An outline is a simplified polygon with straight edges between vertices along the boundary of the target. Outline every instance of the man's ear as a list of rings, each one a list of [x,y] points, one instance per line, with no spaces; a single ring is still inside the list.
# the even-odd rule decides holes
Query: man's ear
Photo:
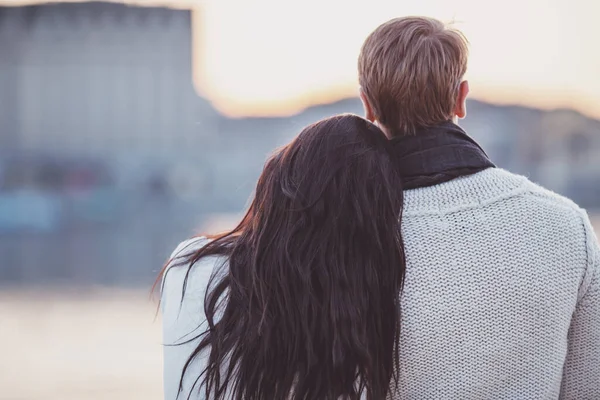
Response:
[[[369,100],[368,99],[361,87],[359,93],[364,109],[365,113],[365,118],[369,121],[373,123],[376,121],[376,118]]]
[[[469,91],[469,86],[468,81],[465,80],[460,83],[456,100],[456,103],[454,111],[454,115],[459,118],[465,118],[467,114],[466,101]]]

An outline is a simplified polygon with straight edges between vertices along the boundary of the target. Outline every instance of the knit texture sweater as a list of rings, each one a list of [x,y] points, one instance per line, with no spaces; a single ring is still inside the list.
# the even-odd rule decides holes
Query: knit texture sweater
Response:
[[[401,300],[400,368],[398,385],[392,390],[391,399],[510,399],[600,399],[600,248],[586,213],[569,200],[536,185],[525,178],[494,167],[479,173],[434,186],[406,191],[402,227],[407,259],[407,273]],[[162,300],[164,344],[172,344],[199,333],[198,326],[204,327],[203,298],[209,277],[219,259],[212,257],[200,261],[192,268],[183,302],[181,292],[186,268],[172,267],[165,276]],[[178,346],[164,346],[164,379],[165,399],[174,400],[177,395],[182,368],[197,342]],[[180,396],[185,399],[192,383],[202,369],[200,358],[190,368]],[[202,245],[201,238],[182,243],[172,255],[184,254]],[[192,398],[203,398],[195,392]]]

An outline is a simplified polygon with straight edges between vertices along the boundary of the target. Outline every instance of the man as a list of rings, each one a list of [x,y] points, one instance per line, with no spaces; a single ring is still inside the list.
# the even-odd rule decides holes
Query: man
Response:
[[[466,103],[469,87],[464,79],[468,55],[467,41],[461,33],[434,19],[417,17],[393,19],[377,28],[365,41],[359,59],[359,80],[366,117],[380,127],[391,140],[404,181],[405,194],[402,225],[407,261],[407,272],[401,304],[402,309],[399,372],[399,380],[392,390],[392,399],[600,399],[600,248],[586,213],[569,200],[535,185],[525,178],[494,167],[483,151],[455,122],[466,115]]]

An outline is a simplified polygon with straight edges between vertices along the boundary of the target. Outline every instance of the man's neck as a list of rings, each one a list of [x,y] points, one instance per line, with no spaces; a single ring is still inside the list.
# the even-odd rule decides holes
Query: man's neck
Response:
[[[393,135],[391,130],[382,124],[378,121],[374,121],[374,124],[378,126],[383,132],[388,139],[392,139],[397,135]],[[451,122],[455,123],[454,124],[458,125],[459,119],[456,115],[452,118]]]
[[[373,122],[380,128],[387,138],[388,139],[392,139],[393,135],[392,135],[390,130],[378,121]]]

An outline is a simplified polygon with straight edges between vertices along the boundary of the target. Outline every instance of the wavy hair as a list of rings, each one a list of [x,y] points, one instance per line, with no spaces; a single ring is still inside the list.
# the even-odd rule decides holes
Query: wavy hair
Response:
[[[387,140],[376,126],[358,116],[342,115],[323,120],[307,127],[292,142],[275,153],[266,163],[256,187],[254,198],[240,224],[229,232],[215,236],[199,250],[170,261],[177,267],[187,266],[187,277],[197,261],[207,256],[222,255],[226,262],[214,271],[207,288],[203,311],[207,328],[193,339],[199,343],[185,364],[180,381],[180,391],[189,366],[203,354],[203,369],[193,386],[208,399],[263,400],[330,400],[367,398],[373,400],[384,399],[396,379],[400,322],[400,298],[406,267],[400,224],[403,200],[401,180],[388,149]]]

